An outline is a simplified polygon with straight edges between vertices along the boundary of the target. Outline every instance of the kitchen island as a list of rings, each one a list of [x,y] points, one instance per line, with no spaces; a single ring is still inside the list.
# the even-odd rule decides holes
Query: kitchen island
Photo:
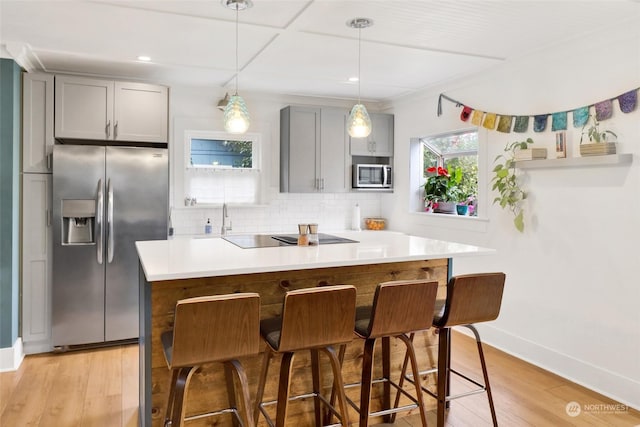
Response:
[[[430,239],[385,231],[361,231],[335,234],[357,242],[303,247],[289,246],[243,249],[221,238],[199,239],[182,239],[136,242],[140,263],[140,410],[141,426],[162,426],[170,377],[163,355],[160,334],[172,327],[174,308],[177,300],[198,296],[239,292],[258,292],[261,296],[261,318],[280,315],[284,294],[291,290],[321,285],[350,284],[357,288],[357,305],[371,304],[377,283],[393,280],[427,279],[440,282],[439,297],[445,297],[447,279],[451,274],[452,258],[493,253],[489,249],[458,243]],[[203,412],[225,406],[227,401],[223,370],[215,365],[202,367],[192,378],[186,405],[187,414]],[[363,343],[355,339],[348,347],[343,372],[346,383],[359,381]],[[310,362],[304,357],[299,357],[294,365],[292,394],[310,390],[311,377],[306,370]],[[288,424],[294,426],[313,425],[312,403],[300,402],[293,404],[289,412]],[[416,341],[416,349],[423,368],[434,365],[437,352],[432,346],[436,343],[428,333]],[[255,396],[262,354],[241,360],[248,374],[252,400]],[[265,391],[265,398],[276,397],[278,366],[273,366]],[[392,344],[392,370],[399,372],[404,354],[402,345]],[[216,418],[216,425],[233,425],[231,416]],[[377,409],[379,392],[375,389],[372,395],[372,409]],[[323,384],[329,390],[331,378],[323,375]],[[206,419],[194,421],[190,425],[209,425]],[[260,425],[267,425],[261,417]]]

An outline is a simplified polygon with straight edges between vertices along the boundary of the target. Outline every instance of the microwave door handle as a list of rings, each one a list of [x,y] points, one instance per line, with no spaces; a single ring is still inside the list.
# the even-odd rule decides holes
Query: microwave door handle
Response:
[[[107,260],[109,264],[113,261],[114,251],[114,230],[113,217],[114,197],[112,184],[109,178],[107,186],[108,187],[107,194],[107,256]]]
[[[387,167],[383,167],[383,179],[382,186],[384,186],[388,184],[388,169]]]
[[[102,185],[102,179],[99,179],[98,184],[98,192],[97,197],[95,217],[96,223],[95,227],[96,241],[96,253],[98,265],[103,263],[103,239],[102,241],[103,225],[102,219],[103,213],[103,209],[104,197]]]

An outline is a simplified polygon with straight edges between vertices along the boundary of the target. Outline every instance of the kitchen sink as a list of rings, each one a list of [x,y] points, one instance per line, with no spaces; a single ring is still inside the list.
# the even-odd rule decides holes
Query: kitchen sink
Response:
[[[222,236],[223,239],[241,248],[261,248],[297,245],[298,234],[269,235],[253,234],[249,234],[247,235],[230,235]],[[328,244],[351,243],[358,243],[357,241],[332,235],[320,233],[318,235],[320,245]]]

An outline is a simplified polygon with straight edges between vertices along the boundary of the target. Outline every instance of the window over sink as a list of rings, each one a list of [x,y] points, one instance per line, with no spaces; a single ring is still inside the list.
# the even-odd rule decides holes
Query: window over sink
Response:
[[[185,156],[184,192],[186,198],[196,199],[198,204],[220,204],[225,203],[254,204],[258,203],[261,179],[260,166],[261,158],[260,134],[232,135],[224,132],[200,130],[184,130]]]

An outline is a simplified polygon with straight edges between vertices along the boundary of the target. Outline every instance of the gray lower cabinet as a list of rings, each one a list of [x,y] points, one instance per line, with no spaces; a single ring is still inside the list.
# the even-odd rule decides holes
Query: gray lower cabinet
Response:
[[[378,113],[370,113],[370,117],[372,122],[372,132],[367,138],[350,138],[350,155],[355,156],[393,157],[394,145],[394,117],[392,114]]]
[[[280,191],[295,193],[324,192],[346,192],[350,190],[349,179],[349,162],[346,127],[347,111],[341,108],[297,106],[289,106],[281,110],[280,125]]]
[[[25,354],[31,354],[51,351],[51,296],[52,274],[52,228],[51,224],[52,202],[52,174],[44,174],[24,173],[22,179],[22,243],[22,337]]]

